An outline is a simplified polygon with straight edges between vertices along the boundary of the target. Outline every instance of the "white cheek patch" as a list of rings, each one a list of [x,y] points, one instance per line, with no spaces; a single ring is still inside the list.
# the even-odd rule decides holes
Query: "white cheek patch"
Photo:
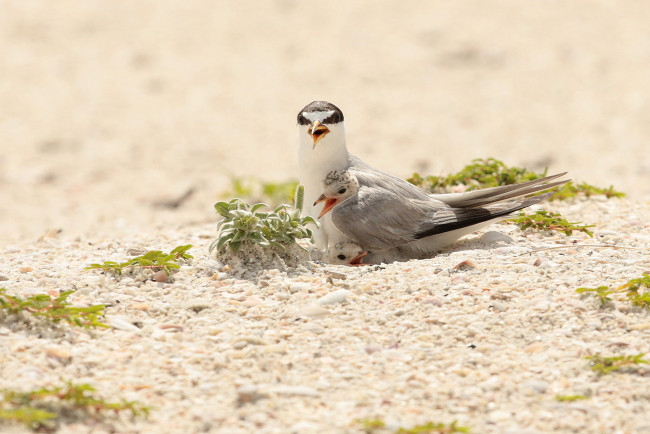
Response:
[[[313,123],[313,122],[317,121],[321,122],[331,116],[334,112],[332,109],[331,111],[327,111],[307,112],[303,112],[302,115],[303,116],[307,119]]]

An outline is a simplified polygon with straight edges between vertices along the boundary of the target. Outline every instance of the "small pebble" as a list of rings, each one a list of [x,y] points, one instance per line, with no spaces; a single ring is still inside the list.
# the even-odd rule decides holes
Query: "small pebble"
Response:
[[[534,391],[535,392],[542,394],[546,392],[549,386],[548,383],[540,381],[531,381],[526,384],[526,387]]]
[[[365,347],[364,350],[367,354],[372,354],[376,352],[381,351],[382,348],[378,345],[369,345]]]
[[[281,343],[277,344],[274,344],[265,346],[264,348],[264,352],[266,353],[273,354],[271,353],[285,354],[287,351],[288,347],[286,343]]]
[[[246,336],[241,336],[233,340],[232,345],[235,349],[240,349],[250,344],[253,345],[267,345],[267,342],[259,336],[249,335],[244,335]]]
[[[68,364],[72,359],[72,355],[68,351],[58,348],[47,348],[46,351],[46,355],[59,361],[64,364]]]
[[[330,305],[343,302],[345,301],[350,293],[350,291],[344,289],[340,289],[325,295],[316,300],[316,303],[323,305]]]
[[[322,318],[330,314],[330,311],[327,309],[318,305],[312,305],[308,305],[301,308],[299,312],[299,316],[314,318]]]
[[[153,280],[157,282],[166,282],[168,281],[168,277],[167,273],[163,270],[159,270],[152,276],[152,280]]]
[[[500,232],[496,231],[489,231],[480,236],[480,241],[488,243],[503,242],[508,243],[512,243],[513,239],[509,236]]]
[[[242,303],[243,306],[248,307],[254,307],[259,305],[263,302],[262,301],[261,299],[255,296],[250,296],[245,299]]]
[[[107,320],[106,324],[116,329],[120,330],[138,332],[141,330],[130,322],[131,321],[125,317],[121,316],[109,316]]]
[[[315,323],[308,323],[303,326],[302,329],[308,332],[310,332],[316,334],[322,334],[326,332],[325,328]]]
[[[426,299],[425,299],[421,302],[424,304],[429,304],[440,307],[443,303],[441,299],[437,297],[431,297]]]
[[[175,332],[180,332],[184,331],[184,327],[182,325],[178,324],[160,324],[159,329],[163,330],[167,330]]]
[[[321,395],[316,389],[306,386],[276,386],[271,389],[271,392],[280,395],[306,396],[307,397],[317,397]]]
[[[289,289],[291,293],[295,293],[301,291],[308,290],[313,286],[308,283],[304,282],[295,282],[297,283],[292,283],[289,285]]]
[[[242,385],[236,389],[237,397],[237,404],[242,405],[248,403],[253,403],[258,400],[265,397],[258,393],[258,388],[254,385],[250,384],[248,385]]]

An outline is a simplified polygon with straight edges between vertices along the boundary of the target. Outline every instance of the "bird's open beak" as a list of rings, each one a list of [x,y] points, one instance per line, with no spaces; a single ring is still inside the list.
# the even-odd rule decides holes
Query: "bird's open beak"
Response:
[[[338,202],[338,198],[328,198],[323,194],[314,202],[314,206],[321,202],[325,201],[325,204],[321,212],[318,217],[319,219],[333,208]]]
[[[311,126],[308,133],[312,136],[313,142],[313,149],[314,149],[318,141],[324,137],[324,136],[330,132],[329,128],[326,126],[321,124],[320,121],[315,121]]]
[[[349,265],[352,266],[360,266],[367,265],[369,264],[364,264],[362,261],[364,257],[368,254],[368,251],[364,251],[349,261]]]

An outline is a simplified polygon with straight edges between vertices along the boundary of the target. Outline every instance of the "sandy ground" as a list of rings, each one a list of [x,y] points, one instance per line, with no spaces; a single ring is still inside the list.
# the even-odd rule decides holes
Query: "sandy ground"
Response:
[[[210,280],[219,267],[206,253],[217,221],[212,206],[236,175],[277,181],[297,177],[295,115],[312,99],[328,99],[345,111],[349,149],[373,165],[404,177],[414,172],[440,174],[458,170],[473,158],[492,156],[511,164],[569,172],[571,177],[602,186],[613,184],[630,195],[627,200],[553,205],[573,220],[597,224],[598,239],[578,241],[647,247],[650,188],[650,43],[650,10],[644,1],[549,2],[416,1],[389,2],[335,1],[322,4],[284,0],[268,2],[69,2],[0,2],[0,243],[2,284],[15,294],[81,288],[77,303],[110,303],[109,316],[120,318],[115,324],[136,323],[138,329],[42,336],[0,324],[2,347],[0,387],[39,387],[63,376],[85,379],[116,395],[124,394],[158,407],[148,422],[115,422],[118,431],[167,432],[355,432],[354,418],[384,416],[393,427],[457,419],[477,432],[647,432],[648,382],[646,372],[598,378],[585,367],[584,354],[648,352],[648,315],[619,303],[607,311],[573,293],[578,285],[619,284],[650,269],[645,251],[596,249],[517,256],[526,249],[548,246],[567,239],[520,234],[511,227],[496,227],[510,234],[514,244],[483,247],[470,244],[431,260],[392,265],[376,272],[343,270],[348,279],[328,281],[326,270],[292,276],[270,275],[267,287],[225,276]],[[112,280],[80,270],[91,261],[126,258],[128,248],[167,249],[194,243],[195,264],[181,272],[173,285]],[[320,319],[300,311],[326,293],[344,289],[352,292]],[[154,203],[176,198],[192,187],[195,193],[177,209],[158,208]],[[567,405],[554,401],[555,394],[589,393],[591,400]],[[256,390],[261,399],[238,406],[238,389]],[[464,259],[473,259],[479,270],[456,273],[449,270]],[[68,365],[46,356],[49,347],[70,353]],[[240,347],[241,337],[256,336],[262,344]],[[91,427],[68,425],[69,432],[88,432]],[[546,268],[532,265],[538,256]]]
[[[502,236],[476,234],[436,258],[365,268],[313,265],[313,270],[285,274],[272,269],[257,282],[237,278],[206,253],[214,225],[196,225],[164,237],[150,233],[124,239],[83,238],[78,241],[49,237],[21,249],[0,252],[0,275],[11,292],[22,295],[75,288],[74,304],[109,304],[105,320],[113,328],[89,333],[66,327],[56,330],[39,322],[27,328],[21,318],[2,317],[0,325],[0,386],[21,390],[59,384],[62,378],[91,383],[107,398],[137,400],[154,408],[148,421],[64,419],[60,432],[229,433],[362,433],[361,419],[381,419],[389,429],[376,432],[383,434],[429,422],[459,423],[477,433],[641,433],[650,431],[647,416],[650,405],[650,367],[642,364],[602,377],[591,371],[586,355],[616,356],[650,353],[650,317],[647,310],[629,305],[622,295],[612,296],[614,303],[603,308],[597,299],[574,292],[580,286],[620,285],[649,271],[650,206],[628,201],[591,201],[553,206],[567,216],[582,215],[598,226],[593,240],[578,232],[572,236],[525,233],[511,225],[493,225]],[[83,270],[87,263],[126,259],[132,249],[168,247],[192,242],[195,261],[181,269],[170,284],[126,276],[121,279]],[[559,403],[557,396],[586,396],[586,400]],[[578,247],[582,244],[608,244],[635,248]]]

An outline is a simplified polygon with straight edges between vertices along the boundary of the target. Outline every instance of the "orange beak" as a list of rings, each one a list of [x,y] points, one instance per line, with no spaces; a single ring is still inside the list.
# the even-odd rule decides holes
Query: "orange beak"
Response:
[[[312,125],[308,133],[312,136],[313,142],[313,149],[314,149],[318,141],[322,139],[324,136],[330,132],[329,128],[326,126],[321,124],[320,121],[315,121]]]
[[[369,265],[367,264],[362,263],[362,259],[369,253],[366,251],[364,251],[349,261],[349,265],[352,266],[358,266]]]
[[[314,202],[314,206],[321,202],[325,201],[325,204],[321,212],[318,217],[319,219],[323,216],[328,212],[332,210],[334,206],[338,203],[339,199],[337,198],[328,198],[323,194]]]

